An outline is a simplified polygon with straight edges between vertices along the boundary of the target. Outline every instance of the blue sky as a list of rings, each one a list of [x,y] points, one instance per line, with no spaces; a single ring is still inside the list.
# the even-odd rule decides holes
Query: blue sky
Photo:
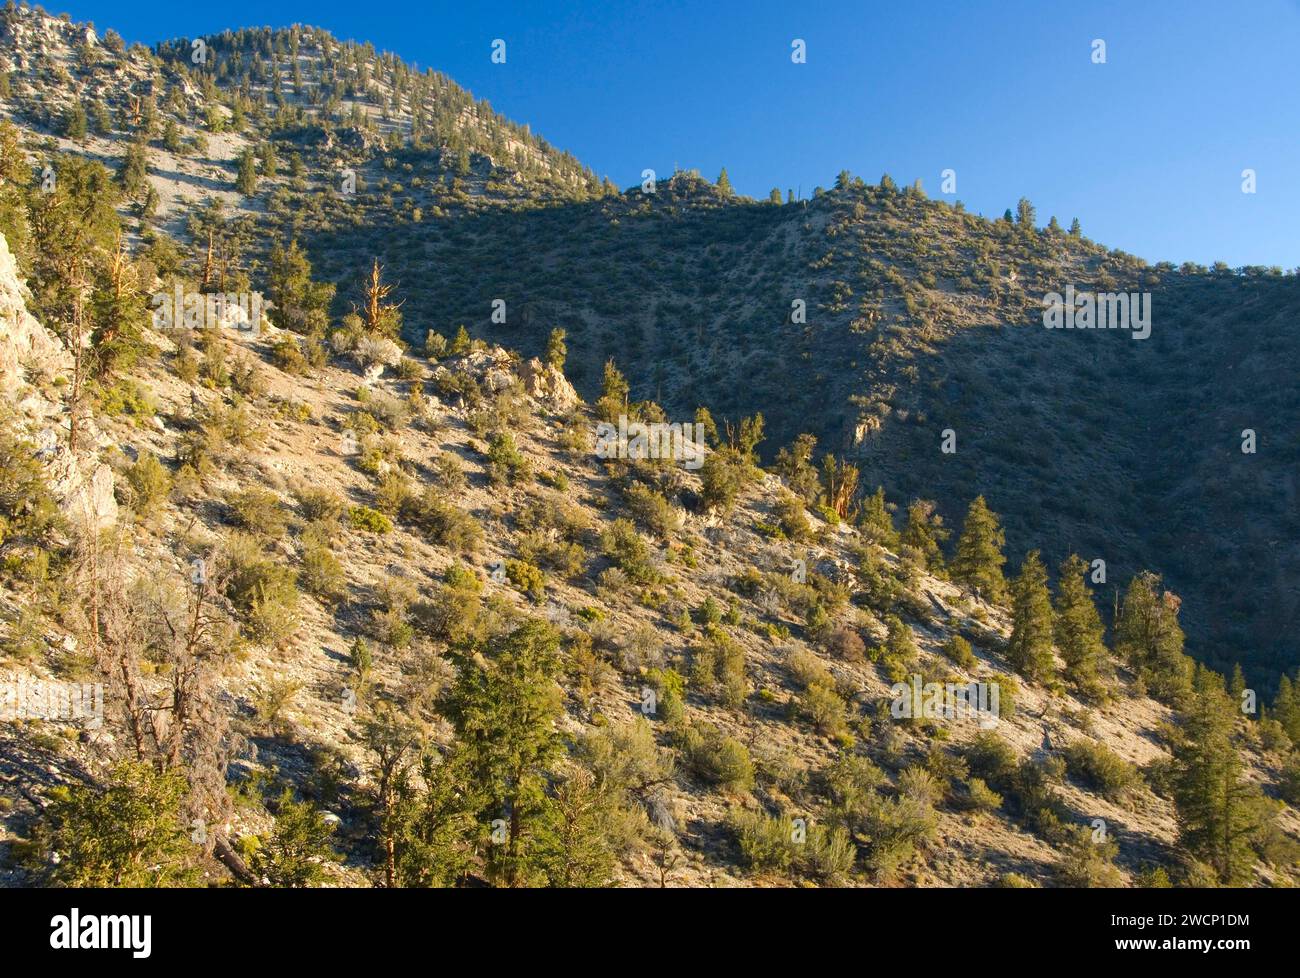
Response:
[[[696,168],[712,179],[724,164],[739,191],[763,197],[773,188],[829,186],[842,168],[875,182],[885,170],[901,183],[918,179],[937,197],[944,168],[957,171],[957,196],[972,210],[996,216],[1023,195],[1035,202],[1041,220],[1078,218],[1096,241],[1156,260],[1300,266],[1300,0],[1153,0],[1109,2],[954,0],[886,4],[821,0],[815,3],[551,0],[516,3],[226,1],[220,4],[78,1],[50,8],[145,43],[242,26],[312,24],[440,70],[623,187],[639,182],[642,169]],[[508,42],[504,66],[489,61],[493,38]],[[791,63],[791,40],[806,40],[807,64]],[[1256,170],[1257,194],[1242,194],[1242,170]],[[1107,64],[1092,64],[1091,43],[1106,40]]]

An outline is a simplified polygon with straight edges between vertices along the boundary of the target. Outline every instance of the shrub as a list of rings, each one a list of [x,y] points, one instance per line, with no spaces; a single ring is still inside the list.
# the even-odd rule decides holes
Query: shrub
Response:
[[[507,560],[506,565],[506,575],[512,584],[536,603],[540,603],[545,598],[545,576],[543,571],[534,565],[520,560]]]
[[[904,796],[893,799],[883,799],[877,796],[868,801],[861,834],[868,840],[867,865],[880,878],[889,880],[914,854],[917,846],[931,840],[936,827],[934,810],[925,801]]]
[[[865,644],[856,630],[846,626],[838,626],[831,631],[826,640],[827,652],[835,658],[850,662],[863,662],[865,657]]]
[[[427,487],[422,495],[410,498],[403,508],[403,516],[435,543],[465,553],[476,553],[481,547],[484,535],[482,528],[473,516],[442,500],[433,487]]]
[[[327,522],[336,522],[340,520],[346,508],[346,502],[340,495],[330,490],[306,486],[295,487],[293,492],[304,518],[310,522],[322,521]]]
[[[381,512],[363,505],[353,505],[348,508],[348,518],[349,524],[353,529],[380,534],[387,534],[394,528],[391,520]]]
[[[1101,744],[1080,740],[1067,745],[1063,753],[1069,773],[1111,801],[1120,801],[1135,789],[1140,779],[1135,767]]]
[[[714,726],[704,723],[683,729],[681,747],[687,763],[696,774],[707,782],[718,786],[727,791],[739,793],[750,790],[754,783],[754,770],[748,751],[739,741],[725,735]]]
[[[525,458],[516,446],[513,436],[508,432],[496,432],[489,437],[486,469],[489,480],[495,485],[506,484],[513,485],[526,481],[531,477],[530,468]]]
[[[800,706],[820,734],[843,741],[848,735],[849,729],[846,717],[846,704],[831,686],[819,681],[808,686],[800,698]]]
[[[225,557],[229,570],[225,586],[227,596],[243,615],[246,627],[251,637],[267,645],[277,645],[296,630],[298,595],[295,570],[267,556],[252,538],[235,536],[227,542]]]
[[[322,600],[331,601],[337,599],[342,593],[345,583],[345,574],[341,563],[329,547],[317,537],[309,541],[305,539],[302,554],[302,583],[309,592]]]
[[[748,695],[749,689],[746,675],[744,649],[719,626],[708,626],[704,637],[696,645],[692,652],[691,679],[706,692],[716,693],[720,701],[733,708],[740,706]]]
[[[137,512],[145,516],[151,515],[170,494],[173,482],[171,474],[152,453],[142,452],[138,460],[126,472],[127,482],[131,489],[133,502]]]
[[[960,635],[952,634],[942,647],[944,653],[953,663],[962,668],[969,670],[975,668],[978,661],[974,653],[970,642]]]
[[[640,584],[654,583],[659,577],[651,560],[649,547],[629,520],[619,519],[610,524],[601,535],[602,551],[634,582]]]
[[[801,542],[808,539],[812,535],[811,527],[806,516],[803,501],[794,495],[785,494],[774,504],[773,513],[784,536],[795,542]]]
[[[669,540],[682,528],[684,521],[683,513],[675,508],[661,495],[648,487],[638,483],[634,483],[624,491],[624,497],[634,518],[660,539]]]
[[[297,339],[289,335],[281,335],[271,347],[271,359],[273,364],[283,372],[293,375],[303,375],[308,372],[309,366]]]
[[[277,495],[267,490],[252,488],[240,492],[232,498],[230,505],[234,515],[236,524],[259,537],[275,539],[283,535],[286,527],[288,517]]]

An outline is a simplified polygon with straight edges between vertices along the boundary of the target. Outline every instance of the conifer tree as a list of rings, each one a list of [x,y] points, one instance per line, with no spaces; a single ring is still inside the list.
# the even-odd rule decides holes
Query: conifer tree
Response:
[[[783,447],[779,450],[773,466],[775,470],[786,482],[790,489],[808,503],[815,501],[818,490],[818,472],[811,462],[816,443],[815,435],[805,433],[799,435],[791,446]]]
[[[1273,717],[1281,724],[1294,745],[1300,745],[1300,704],[1297,700],[1294,682],[1284,673],[1279,679],[1277,692],[1274,698],[1272,710]]]
[[[549,336],[546,353],[546,363],[556,369],[562,371],[567,358],[566,331],[557,327],[552,330]]]
[[[997,602],[1005,597],[1006,586],[1002,570],[1005,559],[1001,549],[1005,544],[1005,535],[996,516],[988,507],[982,494],[970,503],[951,568],[953,579],[969,587],[978,595],[988,601]]]
[[[1104,628],[1085,580],[1088,564],[1080,556],[1071,554],[1061,566],[1056,601],[1055,640],[1064,661],[1066,677],[1087,697],[1095,699],[1104,694],[1104,677],[1107,664],[1107,651],[1104,644]]]
[[[628,413],[630,385],[623,374],[618,369],[612,358],[605,363],[602,381],[602,395],[595,406],[598,414],[604,421],[616,422],[619,416]]]
[[[896,549],[898,544],[898,534],[894,526],[893,519],[886,501],[883,487],[878,486],[874,494],[865,498],[859,511],[859,527],[868,539],[888,549]]]
[[[255,158],[251,149],[244,149],[239,158],[236,186],[237,191],[245,196],[251,196],[256,192],[257,182],[257,174]]]
[[[917,499],[909,505],[906,525],[901,538],[902,543],[919,551],[925,566],[935,573],[941,573],[943,569],[943,559],[940,545],[951,533],[943,527],[943,520],[935,511],[935,504],[931,501]]]
[[[716,186],[720,192],[727,196],[733,195],[733,190],[726,168],[723,167],[718,177]]]
[[[1053,634],[1053,615],[1045,568],[1036,549],[1028,553],[1011,588],[1013,608],[1012,617],[1013,626],[1007,649],[1008,660],[1015,670],[1031,680],[1045,681],[1051,678],[1054,672],[1052,648]]]
[[[467,664],[453,693],[452,715],[465,750],[469,777],[484,796],[481,824],[497,822],[502,836],[487,848],[488,870],[493,879],[511,887],[535,882],[538,874],[536,847],[538,830],[548,815],[547,785],[551,767],[563,753],[563,742],[555,724],[562,711],[562,693],[555,680],[560,668],[558,633],[545,621],[532,619],[493,642],[488,657]]]
[[[1190,663],[1183,653],[1184,635],[1178,622],[1179,599],[1171,593],[1161,590],[1159,576],[1144,571],[1132,579],[1124,597],[1115,631],[1115,647],[1117,654],[1124,658],[1148,687],[1152,695],[1166,703],[1174,703],[1187,691],[1190,677]]]
[[[1249,844],[1265,820],[1261,799],[1243,778],[1243,764],[1231,738],[1238,708],[1225,693],[1221,676],[1197,666],[1192,691],[1187,695],[1185,708],[1180,715],[1182,740],[1173,749],[1173,788],[1180,842],[1192,855],[1210,865],[1224,885],[1237,885],[1247,881],[1255,860]]]

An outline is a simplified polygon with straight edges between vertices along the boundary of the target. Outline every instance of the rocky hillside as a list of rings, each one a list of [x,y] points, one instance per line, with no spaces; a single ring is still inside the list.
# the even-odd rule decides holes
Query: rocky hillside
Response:
[[[1283,368],[1287,279],[1154,269],[1065,232],[974,217],[918,193],[846,179],[805,205],[743,201],[686,173],[622,195],[441,78],[311,30],[238,32],[204,40],[212,60],[195,70],[192,41],[127,51],[109,34],[10,6],[0,32],[5,108],[18,126],[1,134],[0,229],[16,243],[0,247],[0,379],[9,409],[0,432],[0,666],[9,691],[101,687],[102,714],[22,715],[0,727],[0,870],[6,883],[328,885],[1289,885],[1297,868],[1297,711],[1282,697],[1270,717],[1239,708],[1244,678],[1228,684],[1182,658],[1178,598],[1156,583],[1130,586],[1114,655],[1082,611],[1080,630],[1098,638],[1085,676],[1061,602],[1025,573],[1008,591],[972,585],[954,545],[926,547],[933,529],[855,493],[841,464],[779,449],[807,429],[895,500],[939,498],[957,518],[981,491],[1004,521],[1011,555],[1040,542],[1052,570],[1067,552],[1104,557],[1121,587],[1143,566],[1183,575],[1169,514],[1268,497],[1281,450],[1269,434],[1250,477],[1232,476],[1210,436],[1185,445],[1108,410],[1115,404],[1223,434],[1263,406],[1262,432],[1293,408],[1293,389],[1243,382],[1206,400],[1209,422],[1180,407],[1169,374],[1226,353],[1214,305],[1226,294],[1252,339],[1233,339],[1234,368],[1260,378]],[[1156,325],[1151,339],[1024,329],[1037,297],[1060,282],[1170,289],[1201,333]],[[201,323],[165,328],[146,308],[178,288],[183,296],[264,292],[275,304],[255,330],[205,310]],[[702,423],[703,433],[668,458],[625,459],[598,452],[620,421]],[[1237,561],[1295,514],[1260,504],[1250,528],[1198,521],[1197,553]],[[997,690],[997,710],[908,713],[911,682]],[[1286,547],[1251,552],[1253,594],[1295,587]],[[1204,838],[1204,810],[1224,812],[1236,840],[1224,850]],[[1194,642],[1213,604],[1194,588],[1181,605]],[[1157,481],[1176,453],[1196,491]],[[98,843],[106,837],[142,840],[117,862]],[[1236,786],[1218,808],[1196,792],[1211,782]],[[957,454],[938,451],[943,428],[956,429]]]

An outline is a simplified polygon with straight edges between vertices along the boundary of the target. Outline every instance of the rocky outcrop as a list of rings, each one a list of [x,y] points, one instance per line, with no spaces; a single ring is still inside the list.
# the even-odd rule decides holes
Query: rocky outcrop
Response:
[[[56,337],[42,326],[29,312],[26,305],[28,291],[19,274],[5,237],[0,233],[0,395],[11,397],[27,381],[29,373],[42,373],[52,376],[70,369],[72,359]]]
[[[559,412],[565,412],[577,406],[581,402],[577,392],[561,370],[549,364],[543,364],[538,358],[533,358],[522,365],[519,372],[520,378],[527,393],[553,410]]]
[[[87,449],[74,453],[66,447],[67,407],[34,389],[20,393],[37,376],[51,377],[71,371],[71,357],[58,339],[32,316],[26,305],[28,291],[20,276],[4,235],[0,235],[0,395],[16,408],[18,425],[35,441],[34,451],[44,466],[51,492],[74,526],[100,529],[116,521],[118,511],[112,470]],[[85,444],[94,443],[93,425],[86,424]]]

